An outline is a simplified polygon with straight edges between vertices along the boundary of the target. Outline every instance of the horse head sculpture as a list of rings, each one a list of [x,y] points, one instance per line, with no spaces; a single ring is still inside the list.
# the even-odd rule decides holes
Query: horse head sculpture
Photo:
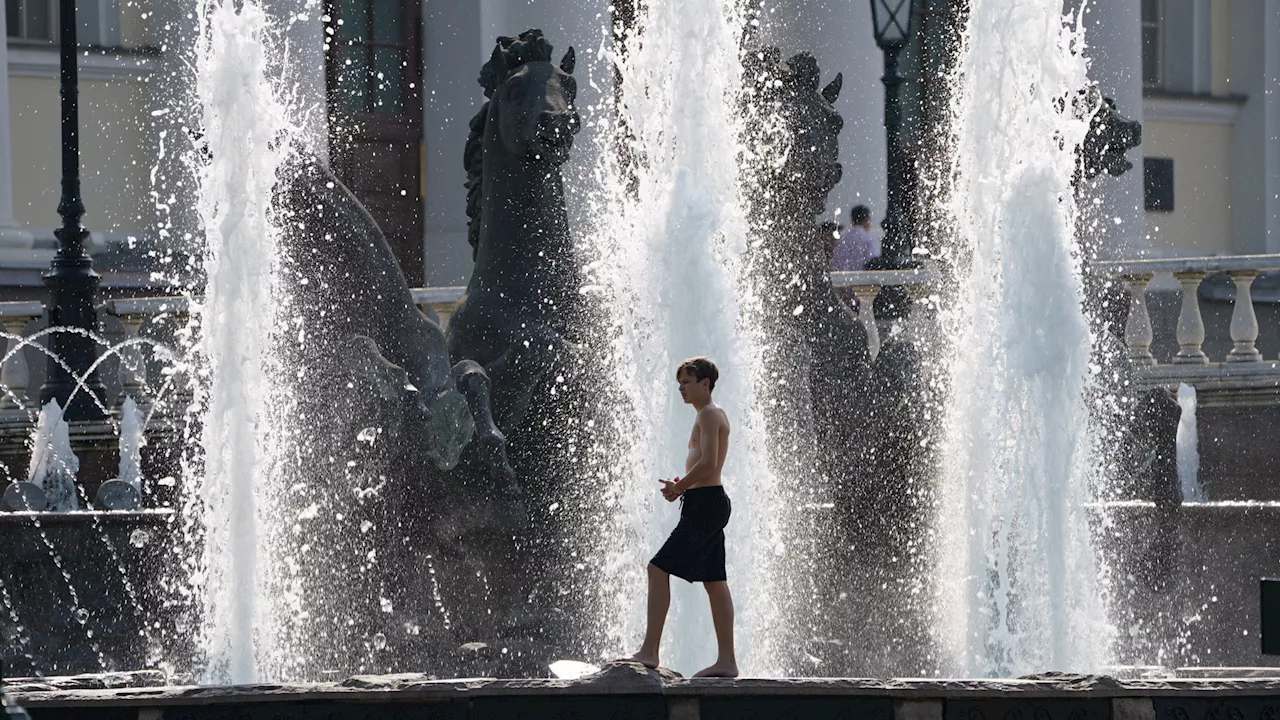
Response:
[[[844,121],[833,106],[842,88],[843,79],[840,73],[826,86],[820,88],[820,75],[817,61],[809,52],[802,52],[784,61],[776,48],[765,48],[748,55],[746,66],[748,85],[754,104],[750,133],[759,134],[770,128],[782,136],[776,158],[763,157],[755,176],[772,197],[773,213],[784,213],[793,217],[815,218],[824,211],[827,197],[842,177],[842,167],[838,160],[838,142]]]
[[[571,241],[559,166],[566,161],[581,123],[576,108],[575,54],[571,47],[557,66],[552,61],[553,48],[540,31],[532,28],[514,38],[501,36],[478,78],[487,100],[472,121],[463,159],[467,172],[469,234],[475,265],[468,288],[448,327],[449,349],[455,359],[471,358],[483,365],[493,381],[496,416],[500,426],[507,430],[518,426],[552,366],[565,366],[564,358],[571,352],[571,338],[583,332],[580,270]]]
[[[464,151],[468,194],[469,241],[478,252],[486,158],[485,149],[486,138],[489,134],[499,142],[505,155],[525,164],[557,167],[567,160],[581,123],[576,107],[577,84],[573,74],[577,57],[571,46],[557,67],[552,61],[553,46],[545,39],[541,30],[530,29],[515,38],[499,37],[489,61],[483,66],[478,80],[488,100],[470,123],[470,134]]]
[[[528,30],[516,38],[500,37],[489,61],[482,69],[480,81],[491,101],[498,100],[491,107],[498,126],[498,135],[508,153],[528,159],[559,164],[567,159],[574,135],[580,127],[580,118],[573,104],[577,93],[576,81],[572,75],[576,63],[574,50],[570,47],[558,67],[551,63],[552,47],[539,30]]]

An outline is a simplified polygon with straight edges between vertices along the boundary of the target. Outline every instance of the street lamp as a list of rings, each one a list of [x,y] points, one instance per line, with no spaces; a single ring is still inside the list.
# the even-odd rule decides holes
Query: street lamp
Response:
[[[74,328],[71,332],[54,332],[47,337],[51,355],[47,364],[47,379],[40,391],[41,406],[56,398],[65,409],[64,417],[69,420],[85,420],[101,415],[94,400],[101,400],[106,394],[96,372],[88,374],[97,354],[96,340],[90,334],[98,331],[95,298],[99,277],[85,248],[89,233],[80,222],[85,210],[81,194],[78,131],[78,84],[76,0],[60,0],[60,70],[62,165],[62,194],[57,210],[62,217],[62,225],[54,232],[60,246],[43,281],[49,290],[49,326]],[[68,399],[77,385],[76,377],[84,377],[87,392],[81,390],[68,407]]]
[[[879,269],[897,269],[910,266],[911,260],[902,207],[907,200],[906,187],[907,158],[900,145],[902,77],[899,73],[899,53],[908,44],[915,30],[914,0],[870,0],[875,41],[884,53],[884,74],[882,79],[885,89],[885,106],[884,121],[887,143],[888,195],[881,256],[875,265]]]

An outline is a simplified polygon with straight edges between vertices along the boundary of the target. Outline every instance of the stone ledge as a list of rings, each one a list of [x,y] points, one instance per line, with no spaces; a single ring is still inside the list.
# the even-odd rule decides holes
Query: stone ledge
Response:
[[[27,694],[37,692],[48,692],[129,688],[153,688],[164,687],[167,681],[167,675],[161,670],[144,670],[113,673],[101,673],[51,677],[22,677],[6,678],[3,684],[5,692],[11,694]]]
[[[866,679],[794,678],[688,679],[614,666],[600,675],[574,680],[552,679],[433,679],[425,675],[359,676],[337,683],[265,684],[217,687],[192,686],[101,689],[40,689],[13,687],[15,698],[31,708],[82,707],[151,707],[330,702],[344,704],[407,703],[473,700],[484,698],[560,698],[598,696],[665,696],[672,699],[763,698],[895,699],[901,707],[924,711],[915,701],[967,701],[1057,700],[1069,702],[1132,698],[1274,698],[1280,702],[1280,678],[1241,678],[1122,680],[1098,676],[1070,676],[1057,679]]]

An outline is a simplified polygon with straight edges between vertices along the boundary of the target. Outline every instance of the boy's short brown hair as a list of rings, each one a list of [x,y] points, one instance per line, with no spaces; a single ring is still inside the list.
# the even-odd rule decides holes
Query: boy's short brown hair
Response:
[[[681,372],[689,372],[699,381],[706,379],[710,381],[708,390],[714,390],[719,374],[718,368],[714,362],[705,356],[699,356],[683,360],[678,367],[676,373],[677,379]]]

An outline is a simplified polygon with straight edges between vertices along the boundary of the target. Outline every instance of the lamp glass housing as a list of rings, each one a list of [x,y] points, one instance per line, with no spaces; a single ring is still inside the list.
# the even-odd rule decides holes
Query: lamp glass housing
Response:
[[[909,40],[913,31],[914,16],[912,0],[870,0],[873,20],[874,37],[877,45],[883,49],[897,49],[903,47]]]

